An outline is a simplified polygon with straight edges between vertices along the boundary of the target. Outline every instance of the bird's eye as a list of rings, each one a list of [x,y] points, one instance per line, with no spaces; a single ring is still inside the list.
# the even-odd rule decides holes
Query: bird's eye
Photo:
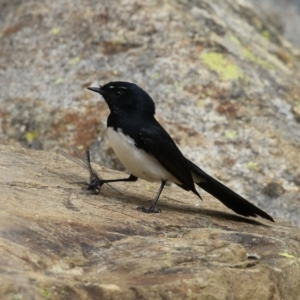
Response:
[[[115,93],[115,94],[116,97],[120,97],[123,93],[124,92],[120,90],[116,90]]]

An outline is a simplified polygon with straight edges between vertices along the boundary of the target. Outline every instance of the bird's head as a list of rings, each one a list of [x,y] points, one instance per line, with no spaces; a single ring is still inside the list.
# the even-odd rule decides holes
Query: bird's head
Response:
[[[153,116],[155,113],[155,105],[152,99],[147,92],[146,92],[134,83],[126,82],[114,81],[116,82],[110,82],[98,88],[93,87],[89,87],[88,89],[95,92],[99,93],[104,99],[108,105],[112,113],[140,114],[144,116]]]

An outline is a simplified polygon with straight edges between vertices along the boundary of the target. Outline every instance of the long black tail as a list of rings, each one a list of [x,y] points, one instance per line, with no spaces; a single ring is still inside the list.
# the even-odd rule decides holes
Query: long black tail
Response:
[[[261,216],[261,217],[274,222],[273,218],[265,212],[254,205],[218,181],[212,177],[207,174],[197,166],[193,163],[187,159],[190,168],[193,175],[196,179],[194,180],[196,184],[207,192],[212,195],[219,200],[226,206],[231,209],[238,214],[248,217],[254,217]]]

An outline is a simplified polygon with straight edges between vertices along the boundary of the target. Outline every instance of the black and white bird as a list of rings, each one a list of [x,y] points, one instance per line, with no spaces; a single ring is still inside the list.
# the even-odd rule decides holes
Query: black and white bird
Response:
[[[109,107],[110,111],[107,121],[107,132],[109,141],[118,158],[131,175],[127,178],[110,180],[105,180],[101,179],[99,182],[99,189],[105,183],[125,181],[135,181],[139,178],[149,181],[160,181],[161,185],[155,198],[150,208],[139,207],[141,210],[147,213],[155,213],[161,211],[155,207],[160,195],[167,181],[174,183],[186,191],[191,191],[200,198],[201,197],[195,187],[196,184],[207,192],[214,196],[229,208],[238,214],[248,217],[255,217],[260,216],[274,222],[272,217],[206,173],[200,168],[185,157],[181,152],[173,140],[155,118],[155,106],[154,102],[147,92],[135,84],[127,82],[117,82],[111,82],[99,87],[88,87],[89,90],[99,93],[104,99]]]

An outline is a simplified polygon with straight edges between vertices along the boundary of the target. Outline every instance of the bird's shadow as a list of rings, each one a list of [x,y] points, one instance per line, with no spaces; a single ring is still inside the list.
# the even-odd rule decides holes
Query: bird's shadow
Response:
[[[181,204],[177,204],[173,202],[168,201],[168,203],[163,202],[163,196],[158,203],[158,207],[162,210],[163,214],[167,211],[174,211],[183,213],[188,214],[204,215],[220,219],[241,223],[245,223],[257,226],[271,227],[267,225],[257,220],[241,216],[234,213],[226,212],[215,210],[203,208],[196,208],[189,206],[185,206]],[[135,193],[128,190],[123,190],[115,185],[113,186],[117,189],[110,188],[112,187],[105,185],[101,189],[99,194],[105,197],[109,197],[116,200],[124,202],[133,204],[137,206],[145,205],[146,206],[150,206],[153,200],[146,199],[143,195],[140,196]],[[76,185],[84,186],[78,182],[85,182],[83,177],[77,175],[73,175],[68,177],[69,178],[68,183]],[[85,191],[86,194],[91,194],[91,191]],[[139,213],[144,214],[143,211]]]

